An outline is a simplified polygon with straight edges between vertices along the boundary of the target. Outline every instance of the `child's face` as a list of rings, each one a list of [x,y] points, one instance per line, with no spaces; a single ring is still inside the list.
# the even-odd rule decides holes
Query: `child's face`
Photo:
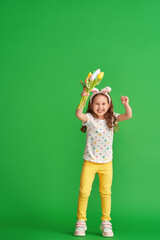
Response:
[[[98,95],[94,97],[93,102],[93,112],[99,116],[99,118],[102,118],[103,120],[104,116],[104,115],[108,110],[110,106],[110,104],[108,104],[108,101],[106,96],[102,95]]]

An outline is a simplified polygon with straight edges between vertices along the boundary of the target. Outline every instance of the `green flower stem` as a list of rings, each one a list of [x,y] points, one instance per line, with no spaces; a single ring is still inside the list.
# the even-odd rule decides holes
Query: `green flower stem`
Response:
[[[84,90],[88,93],[97,85],[101,82],[101,79],[97,79],[92,82],[89,82],[89,85],[87,86],[84,85],[82,81],[80,81],[83,86]],[[82,105],[84,108],[87,100],[87,96],[82,96],[80,103],[78,107],[78,110]]]

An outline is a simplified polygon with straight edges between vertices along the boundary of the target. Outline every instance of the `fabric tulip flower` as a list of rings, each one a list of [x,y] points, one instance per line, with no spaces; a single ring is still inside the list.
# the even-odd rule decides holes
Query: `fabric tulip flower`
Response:
[[[97,77],[98,79],[102,79],[104,75],[104,72],[102,72],[98,74]]]
[[[95,77],[95,75],[93,73],[90,77],[90,81],[94,81]]]
[[[92,74],[90,71],[87,77],[88,77],[89,79]]]

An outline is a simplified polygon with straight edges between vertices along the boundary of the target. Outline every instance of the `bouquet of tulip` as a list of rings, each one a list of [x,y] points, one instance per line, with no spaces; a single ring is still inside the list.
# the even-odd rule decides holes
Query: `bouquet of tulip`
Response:
[[[85,78],[85,82],[84,84],[81,80],[80,82],[82,85],[85,91],[89,93],[94,87],[100,83],[104,75],[104,72],[101,72],[100,69],[98,69],[92,74],[90,71],[89,73],[86,79]],[[85,107],[86,102],[87,98],[87,96],[82,96],[80,103],[78,107],[78,110],[81,106],[84,107]]]

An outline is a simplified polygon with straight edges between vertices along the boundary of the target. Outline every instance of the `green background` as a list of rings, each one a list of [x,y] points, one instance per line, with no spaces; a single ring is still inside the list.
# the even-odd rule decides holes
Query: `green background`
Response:
[[[72,239],[75,226],[80,179],[86,135],[80,131],[81,121],[74,115],[81,98],[82,86],[79,81],[84,81],[88,73],[100,68],[104,73],[104,77],[98,88],[112,87],[111,97],[114,105],[114,111],[121,114],[125,112],[124,106],[121,102],[121,95],[128,96],[133,115],[132,119],[118,123],[121,129],[114,135],[113,148],[113,166],[114,170],[112,190],[112,210],[111,215],[114,234],[114,239],[160,239],[160,210],[159,171],[160,167],[159,156],[159,124],[160,50],[160,2],[155,0],[149,1],[137,0],[131,1],[117,0],[113,1],[105,0],[72,1],[40,0],[7,1],[1,0],[0,5],[1,35],[0,42],[1,61],[0,100],[1,104],[0,131],[1,138],[0,159],[0,235],[1,239]],[[89,200],[87,212],[87,236],[83,239],[101,239],[101,232],[99,228],[101,221],[101,211],[98,174],[96,176]]]

